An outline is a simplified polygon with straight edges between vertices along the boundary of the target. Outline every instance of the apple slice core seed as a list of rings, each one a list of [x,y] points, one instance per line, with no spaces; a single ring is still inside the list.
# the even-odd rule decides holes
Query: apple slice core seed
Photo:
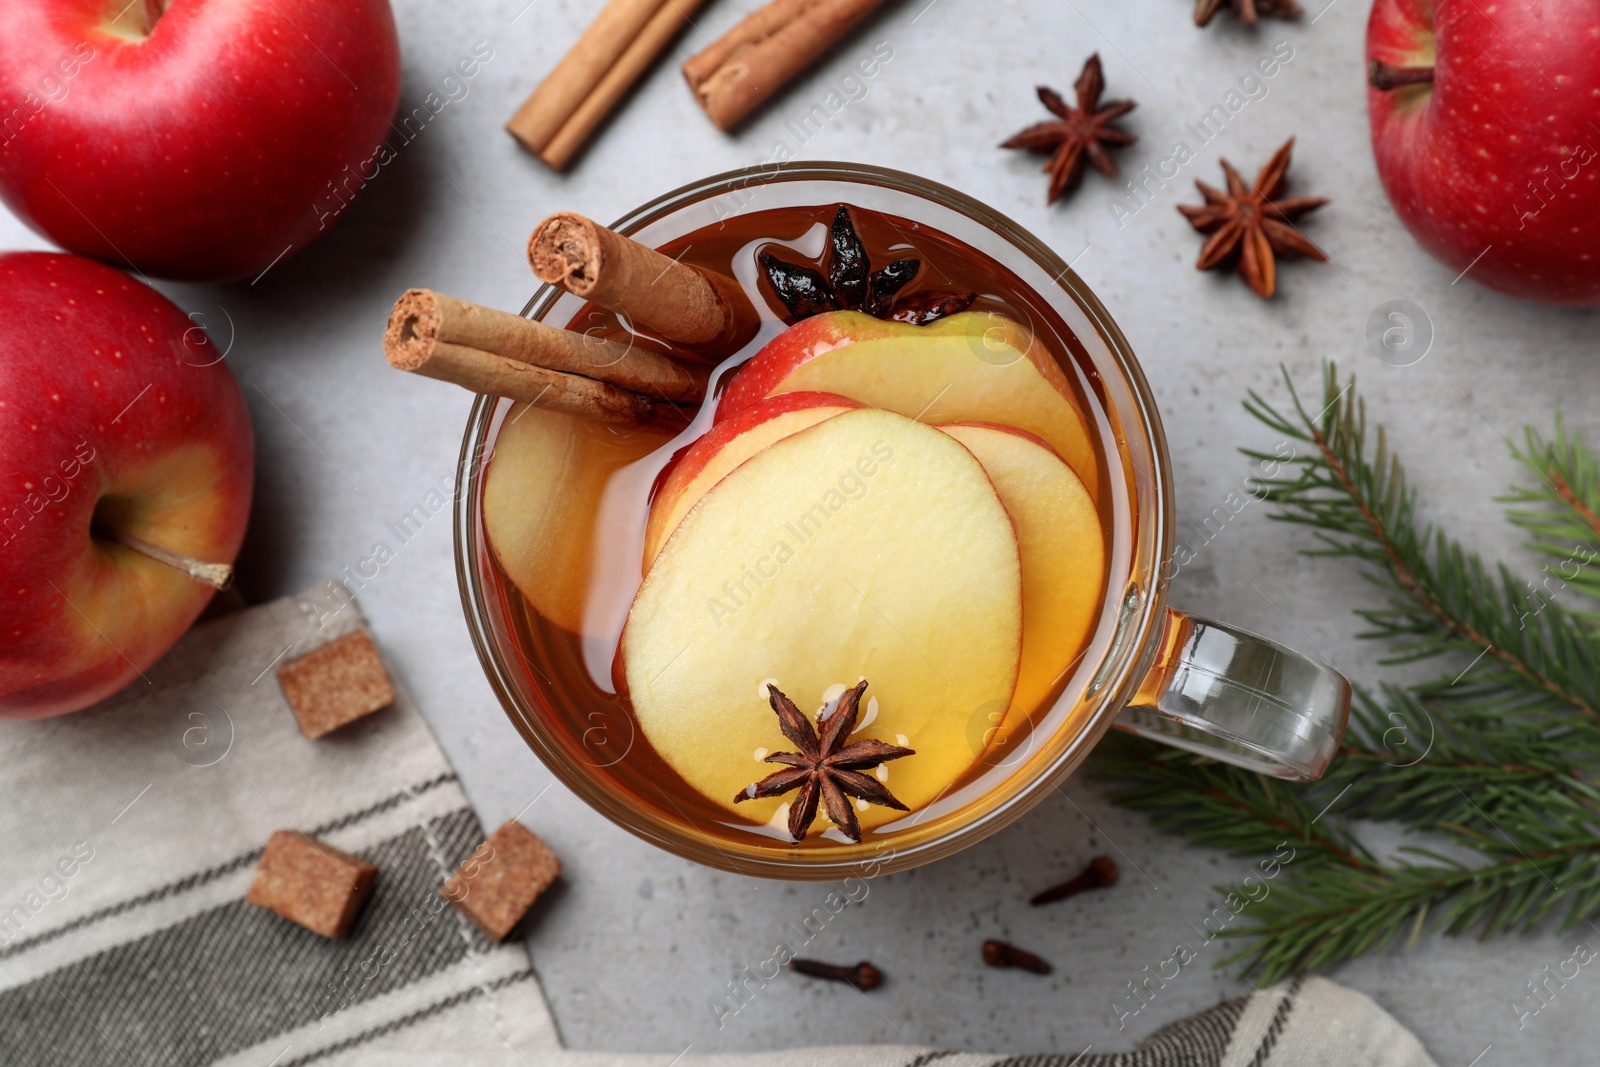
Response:
[[[690,785],[743,820],[768,823],[786,802],[778,797],[732,806],[735,795],[776,768],[760,757],[795,748],[781,733],[762,686],[770,680],[808,712],[861,678],[868,679],[867,706],[858,734],[912,747],[917,753],[886,766],[886,784],[913,811],[935,800],[975,762],[972,721],[1013,694],[1021,649],[1022,571],[1011,521],[977,459],[950,436],[889,411],[862,409],[843,413],[770,445],[705,494],[669,538],[637,594],[622,639],[624,673],[638,723],[649,742]],[[874,806],[858,812],[865,830],[902,817],[902,813]]]

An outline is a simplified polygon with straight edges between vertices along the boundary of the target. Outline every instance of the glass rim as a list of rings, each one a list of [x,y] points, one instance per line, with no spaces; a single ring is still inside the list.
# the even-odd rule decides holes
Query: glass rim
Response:
[[[683,208],[745,187],[792,181],[842,181],[880,186],[912,195],[956,211],[1003,239],[1044,269],[1092,323],[1127,386],[1135,407],[1125,431],[1139,434],[1151,464],[1152,500],[1139,508],[1134,560],[1148,556],[1152,564],[1136,609],[1122,617],[1093,688],[1107,693],[1102,707],[1049,764],[1039,769],[1009,800],[946,833],[903,849],[893,846],[888,856],[812,860],[774,851],[771,856],[732,856],[691,829],[643,818],[572,762],[536,729],[537,712],[520,697],[493,636],[477,550],[481,456],[501,398],[479,394],[471,408],[458,459],[453,529],[457,582],[467,626],[485,676],[513,726],[553,775],[599,813],[639,838],[676,855],[730,872],[788,881],[832,881],[870,869],[873,875],[921,866],[965,848],[1006,827],[1044,799],[1083,762],[1142,680],[1158,649],[1151,633],[1164,616],[1170,575],[1161,564],[1171,556],[1173,496],[1166,439],[1152,392],[1132,348],[1103,305],[1067,262],[1019,223],[966,194],[930,179],[875,165],[838,161],[793,161],[750,165],[686,183],[624,214],[610,228],[629,235]],[[566,292],[543,283],[521,309],[522,316],[541,319]],[[1127,590],[1106,589],[1106,600],[1127,596]]]

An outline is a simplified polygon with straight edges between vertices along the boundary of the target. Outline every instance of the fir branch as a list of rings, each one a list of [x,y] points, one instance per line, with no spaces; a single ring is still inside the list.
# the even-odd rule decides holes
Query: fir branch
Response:
[[[1362,636],[1391,640],[1396,649],[1386,662],[1407,662],[1462,651],[1475,657],[1468,669],[1431,687],[1434,698],[1461,697],[1493,702],[1501,713],[1547,714],[1575,707],[1600,728],[1600,647],[1586,627],[1557,604],[1527,589],[1501,567],[1491,572],[1476,555],[1417,518],[1415,497],[1380,428],[1369,456],[1365,401],[1351,398],[1355,379],[1341,389],[1332,363],[1324,375],[1325,408],[1313,417],[1288,382],[1298,421],[1282,416],[1252,390],[1245,408],[1272,429],[1311,447],[1289,462],[1300,468],[1296,477],[1255,479],[1253,492],[1279,507],[1273,519],[1314,527],[1323,547],[1309,554],[1354,558],[1368,565],[1366,575],[1388,593],[1387,607],[1360,613],[1373,627]],[[1264,460],[1280,458],[1248,450],[1246,454]],[[1458,694],[1448,693],[1464,680],[1469,684]]]
[[[1454,759],[1436,764],[1426,759],[1410,768],[1438,779],[1406,796],[1382,795],[1390,783],[1361,769],[1359,760],[1343,759],[1321,783],[1289,784],[1140,739],[1108,738],[1091,767],[1095,776],[1123,782],[1110,799],[1151,814],[1153,823],[1165,830],[1240,856],[1273,856],[1287,840],[1297,851],[1275,879],[1218,886],[1217,891],[1249,902],[1242,911],[1245,922],[1221,933],[1252,942],[1219,965],[1242,963],[1268,983],[1294,971],[1315,969],[1387,947],[1411,923],[1413,938],[1429,923],[1451,934],[1479,927],[1487,934],[1533,927],[1550,916],[1567,896],[1574,898],[1562,925],[1569,928],[1600,906],[1600,839],[1591,828],[1597,812],[1569,799],[1568,788],[1594,799],[1595,789],[1557,768]],[[1417,808],[1401,820],[1484,854],[1487,862],[1479,866],[1413,847],[1397,862],[1380,862],[1346,827],[1350,817],[1393,818],[1408,804]],[[1561,805],[1570,819],[1553,827],[1544,821],[1552,805]],[[1363,693],[1364,715],[1376,719],[1381,706]],[[1353,754],[1373,760],[1388,753],[1356,747]],[[1442,792],[1460,807],[1452,812],[1439,799]],[[1484,823],[1486,804],[1496,812],[1493,825]],[[1508,790],[1526,790],[1522,805]],[[1430,750],[1430,756],[1451,751],[1447,744]]]
[[[1513,452],[1539,479],[1533,487],[1516,487],[1503,500],[1516,506],[1507,510],[1509,520],[1533,534],[1529,549],[1559,561],[1548,565],[1538,591],[1549,600],[1562,594],[1569,586],[1592,599],[1600,599],[1600,471],[1600,467],[1579,436],[1569,436],[1560,413],[1556,414],[1553,437],[1548,440],[1530,428],[1526,435],[1526,449]],[[1574,610],[1592,625],[1600,621],[1600,611]]]
[[[1285,840],[1308,847],[1313,855],[1357,870],[1378,872],[1378,862],[1355,838],[1330,824],[1318,825],[1318,809],[1311,807],[1305,790],[1297,786],[1166,746],[1156,746],[1119,735],[1106,740],[1097,752],[1092,774],[1125,783],[1110,798],[1124,806],[1150,812],[1154,825],[1238,856],[1272,852]],[[1171,799],[1180,794],[1185,801],[1175,806]]]
[[[1430,859],[1431,863],[1399,862],[1380,875],[1330,866],[1308,878],[1290,863],[1261,900],[1242,913],[1249,921],[1222,934],[1250,940],[1252,944],[1221,961],[1221,966],[1243,961],[1246,972],[1259,972],[1263,981],[1272,982],[1289,973],[1322,968],[1388,947],[1399,932],[1411,926],[1416,934],[1431,926],[1453,936],[1477,929],[1485,936],[1533,929],[1552,916],[1565,895],[1554,878],[1570,872],[1584,877],[1573,880],[1574,901],[1560,925],[1565,931],[1600,905],[1600,889],[1594,859],[1600,840],[1591,839],[1525,856],[1513,855],[1498,862],[1476,868],[1420,849],[1411,854]]]
[[[1253,896],[1247,883],[1217,889],[1248,900],[1246,921],[1223,932],[1248,943],[1228,960],[1272,980],[1291,972],[1324,967],[1418,937],[1427,928],[1450,934],[1528,931],[1557,918],[1563,930],[1600,913],[1600,611],[1567,592],[1600,600],[1600,502],[1600,462],[1557,420],[1551,441],[1529,431],[1527,452],[1516,451],[1539,483],[1512,491],[1509,518],[1532,534],[1534,551],[1563,561],[1546,569],[1558,582],[1521,582],[1418,519],[1417,499],[1380,429],[1369,436],[1363,403],[1329,364],[1324,373],[1324,408],[1312,415],[1288,383],[1294,412],[1285,416],[1252,391],[1245,408],[1295,446],[1295,454],[1246,452],[1283,476],[1258,479],[1252,492],[1276,505],[1272,518],[1313,528],[1318,546],[1306,554],[1354,559],[1385,596],[1383,607],[1357,612],[1369,624],[1362,636],[1389,644],[1388,663],[1403,663],[1451,654],[1468,663],[1421,685],[1358,690],[1341,756],[1321,782],[1289,784],[1139,740],[1117,742],[1096,758],[1098,773],[1124,782],[1112,799],[1149,812],[1159,827],[1240,856],[1270,855],[1291,841],[1295,855]],[[1384,820],[1441,842],[1438,849],[1409,844],[1392,857],[1374,857],[1354,830],[1365,820]]]
[[[1344,790],[1340,811],[1343,816],[1395,821],[1415,830],[1449,823],[1479,832],[1531,809],[1553,816],[1558,808],[1583,829],[1600,816],[1600,791],[1595,778],[1598,767],[1574,765],[1565,733],[1535,734],[1488,714],[1460,708],[1436,712],[1412,691],[1386,684],[1380,698],[1358,688],[1352,703],[1350,723],[1342,753],[1320,785],[1322,791]]]

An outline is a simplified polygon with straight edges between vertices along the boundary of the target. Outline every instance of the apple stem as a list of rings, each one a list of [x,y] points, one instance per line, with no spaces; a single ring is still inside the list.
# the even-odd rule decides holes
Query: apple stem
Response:
[[[1409,85],[1432,83],[1434,79],[1434,68],[1430,66],[1426,67],[1398,67],[1376,60],[1371,60],[1368,67],[1368,81],[1370,86],[1384,92]]]
[[[208,563],[198,561],[114,528],[97,526],[97,533],[133,551],[184,573],[193,579],[220,591],[228,588],[232,583],[234,573],[231,565]]]

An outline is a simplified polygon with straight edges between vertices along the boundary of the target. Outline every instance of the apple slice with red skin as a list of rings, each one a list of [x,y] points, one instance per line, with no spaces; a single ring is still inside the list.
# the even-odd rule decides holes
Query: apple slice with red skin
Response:
[[[917,750],[887,767],[881,776],[897,798],[914,810],[941,796],[982,754],[970,739],[973,718],[1013,695],[1022,640],[1022,576],[1013,524],[978,460],[951,436],[891,412],[863,409],[844,412],[767,446],[707,492],[669,538],[635,597],[621,641],[622,671],[640,728],[655,749],[689,784],[742,819],[771,820],[785,801],[773,797],[734,806],[734,796],[775,769],[762,758],[771,752],[792,750],[767,702],[766,683],[775,684],[809,714],[864,677],[869,683],[857,738],[873,737]],[[859,815],[866,831],[904,814],[873,805]]]
[[[1013,705],[1013,716],[1031,715],[1041,707],[1064,674],[1074,668],[1094,628],[1103,603],[1106,568],[1105,536],[1099,513],[1079,478],[1041,438],[1008,426],[970,423],[937,427],[960,442],[980,461],[1012,519],[1019,545],[1023,590],[1023,623],[1021,665]]]
[[[797,391],[759,400],[717,425],[683,451],[664,474],[652,503],[645,536],[644,567],[646,572],[667,539],[693,505],[715,484],[768,445],[850,409],[861,408],[860,404],[835,394]]]
[[[856,311],[828,312],[803,320],[772,340],[740,369],[719,401],[715,421],[722,422],[764,397],[799,391],[832,392],[930,424],[976,421],[1012,425],[1043,438],[1081,477],[1093,497],[1097,488],[1097,461],[1087,421],[1079,409],[1064,374],[1046,348],[1012,320],[990,313],[967,311],[922,327],[882,320]]]
[[[253,486],[253,440],[248,410],[231,372],[202,330],[164,296],[116,270],[78,257],[51,253],[0,254],[0,259],[0,428],[0,718],[33,718],[70,712],[105,698],[141,676],[186,630],[210,600],[214,589],[111,538],[114,531],[202,563],[231,564],[244,537]]]

